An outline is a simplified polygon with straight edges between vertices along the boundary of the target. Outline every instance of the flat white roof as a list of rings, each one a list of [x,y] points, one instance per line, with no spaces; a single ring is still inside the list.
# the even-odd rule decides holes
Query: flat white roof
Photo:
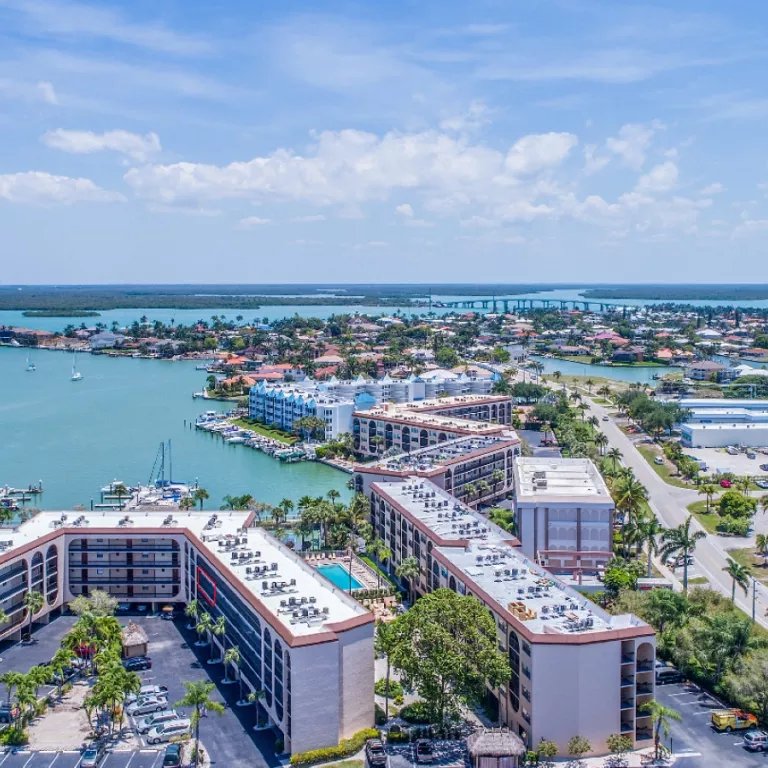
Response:
[[[175,509],[166,511],[131,511],[42,512],[15,528],[0,529],[0,554],[7,554],[52,532],[63,529],[76,537],[78,528],[85,534],[91,529],[109,529],[116,537],[130,538],[134,529],[153,529],[153,534],[170,536],[180,528],[186,528],[204,542],[206,549],[203,553],[208,559],[226,564],[236,574],[240,591],[250,591],[272,615],[276,623],[280,622],[295,636],[306,636],[326,631],[324,624],[340,622],[368,613],[359,603],[334,585],[294,552],[260,528],[243,528],[249,516],[247,511],[187,512]]]
[[[746,408],[750,410],[768,410],[768,400],[764,399],[741,399],[719,398],[705,399],[707,398],[681,398],[679,404],[681,408],[693,409],[730,408],[736,407],[741,408]]]
[[[605,483],[593,462],[585,458],[517,457],[514,463],[515,483],[515,498],[517,503],[530,504],[554,503],[575,500],[585,503],[613,505],[613,501]]]

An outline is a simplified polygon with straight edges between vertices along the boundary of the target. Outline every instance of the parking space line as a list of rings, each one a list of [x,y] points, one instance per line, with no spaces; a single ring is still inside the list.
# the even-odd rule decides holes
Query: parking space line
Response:
[[[57,752],[55,756],[49,765],[48,768],[51,768],[56,761],[60,755],[62,753]]]
[[[6,754],[0,762],[0,766],[7,760],[11,753],[12,752],[7,752]]]
[[[27,768],[26,767],[34,758],[34,754],[31,754],[27,761],[24,764],[23,768]]]
[[[124,768],[128,768],[130,765],[130,764],[136,755],[138,753],[135,751],[133,751],[129,759]]]
[[[157,763],[158,759],[160,756],[160,751],[158,751],[152,764],[151,768],[155,768],[154,767]]]

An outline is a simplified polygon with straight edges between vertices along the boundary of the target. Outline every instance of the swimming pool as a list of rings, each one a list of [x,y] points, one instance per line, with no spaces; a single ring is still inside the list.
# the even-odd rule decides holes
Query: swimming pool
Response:
[[[335,585],[341,589],[346,590],[350,590],[350,572],[344,566],[337,564],[317,566],[317,570]],[[351,589],[359,589],[364,586],[352,575],[351,582]]]

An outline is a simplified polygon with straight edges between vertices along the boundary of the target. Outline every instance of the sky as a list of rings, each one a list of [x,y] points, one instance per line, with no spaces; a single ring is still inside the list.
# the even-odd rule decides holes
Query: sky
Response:
[[[345,282],[768,282],[768,87],[766,83],[768,6],[765,2],[546,0],[390,0],[386,3],[180,0],[82,3],[65,0],[0,0],[0,283]]]

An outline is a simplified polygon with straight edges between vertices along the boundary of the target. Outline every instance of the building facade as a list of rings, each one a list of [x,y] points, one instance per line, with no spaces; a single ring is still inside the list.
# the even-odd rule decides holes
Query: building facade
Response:
[[[155,606],[186,603],[195,598],[214,620],[225,617],[226,634],[209,638],[222,657],[227,648],[237,645],[241,658],[238,669],[245,692],[263,690],[265,696],[258,704],[271,725],[281,733],[288,753],[334,745],[373,723],[374,656],[373,651],[373,615],[263,530],[249,527],[253,518],[246,512],[135,512],[104,512],[79,514],[43,512],[14,529],[8,529],[0,543],[0,605],[10,618],[0,630],[0,640],[19,635],[29,620],[23,601],[28,591],[39,591],[45,596],[45,607],[33,620],[41,623],[58,614],[68,601],[101,588],[123,601],[149,603]]]
[[[598,470],[591,460],[583,458],[520,457],[514,463],[514,502],[518,535],[523,553],[554,572],[563,573],[598,572],[612,557],[612,545],[615,504]]]
[[[488,705],[499,713],[499,721],[515,731],[531,749],[543,738],[556,742],[564,755],[570,738],[578,734],[588,739],[597,755],[607,751],[606,739],[613,733],[628,735],[637,747],[651,738],[651,719],[639,709],[653,698],[655,681],[655,634],[651,627],[632,615],[611,616],[520,551],[519,541],[429,481],[415,476],[394,482],[375,482],[370,485],[371,524],[393,553],[389,563],[392,573],[405,558],[414,557],[419,564],[420,574],[405,585],[418,597],[441,587],[476,597],[493,614],[500,648],[508,657],[512,673],[508,681],[495,690],[487,690]]]

